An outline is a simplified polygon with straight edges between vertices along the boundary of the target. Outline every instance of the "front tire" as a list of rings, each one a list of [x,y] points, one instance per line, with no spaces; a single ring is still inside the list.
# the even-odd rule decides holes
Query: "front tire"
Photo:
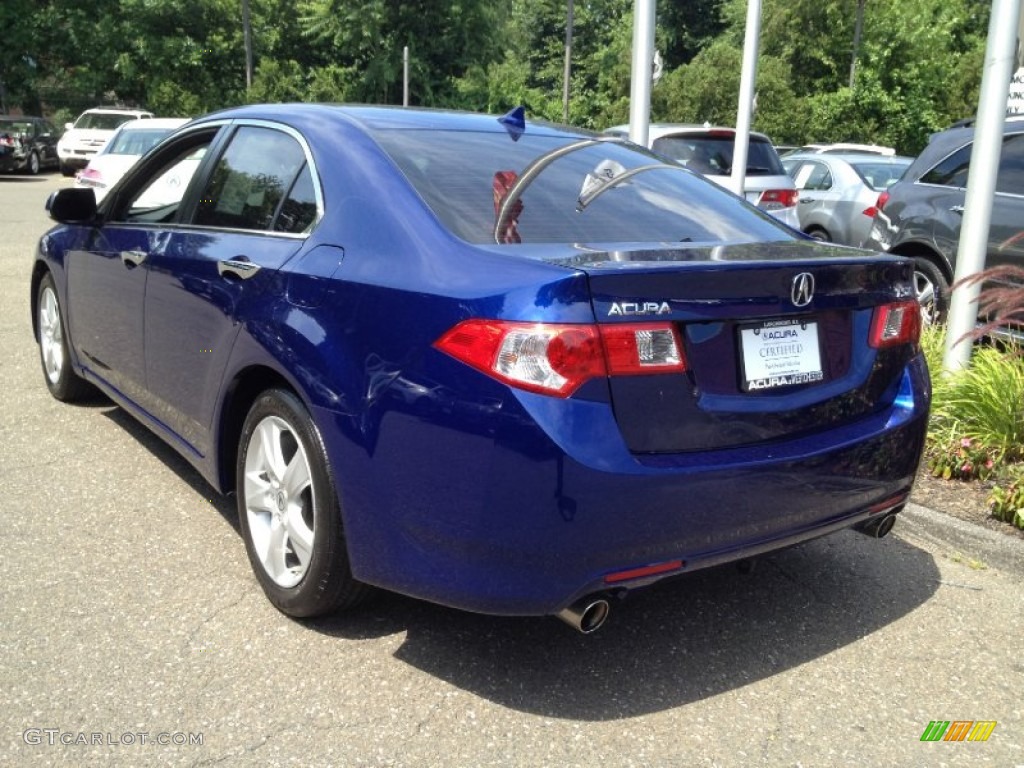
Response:
[[[72,177],[75,173],[75,169],[69,165],[63,162],[59,164],[60,173],[65,177]]]
[[[353,578],[341,521],[341,509],[321,436],[302,402],[289,390],[273,389],[263,392],[254,403],[244,423],[240,439],[236,471],[239,524],[253,571],[271,603],[285,614],[297,618],[318,616],[357,605],[368,593],[370,588]]]
[[[61,310],[54,281],[51,274],[47,273],[40,282],[37,297],[37,338],[45,382],[52,395],[57,399],[64,402],[72,402],[83,398],[92,392],[92,386],[73,371],[70,360],[69,347]]]
[[[34,151],[30,153],[25,169],[25,172],[29,175],[38,175],[40,171],[40,160],[38,154]]]

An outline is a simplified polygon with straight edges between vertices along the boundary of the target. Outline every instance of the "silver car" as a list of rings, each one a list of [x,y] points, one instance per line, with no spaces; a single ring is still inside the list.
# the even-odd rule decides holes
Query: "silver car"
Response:
[[[736,130],[732,128],[701,125],[654,123],[649,126],[649,148],[684,165],[723,186],[729,186]],[[795,229],[799,228],[796,204],[797,191],[792,179],[785,172],[776,149],[768,137],[760,133],[750,132],[744,195],[748,201]],[[628,137],[629,128],[626,124],[606,129],[605,134]]]
[[[782,158],[782,164],[793,179],[799,192],[798,212],[800,229],[814,239],[861,247],[869,237],[879,195],[900,178],[912,162],[910,157],[874,155],[859,153],[843,154],[798,153]]]

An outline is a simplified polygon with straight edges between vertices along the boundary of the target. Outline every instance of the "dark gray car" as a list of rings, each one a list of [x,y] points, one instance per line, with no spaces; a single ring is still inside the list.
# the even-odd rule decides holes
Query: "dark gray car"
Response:
[[[916,262],[916,290],[927,320],[943,319],[948,306],[949,290],[954,274],[974,132],[974,127],[961,127],[936,134],[899,181],[879,196],[876,215],[865,247],[914,258]],[[1024,120],[1007,120],[1005,130],[989,232],[986,265],[990,267],[1006,263],[1024,265]]]

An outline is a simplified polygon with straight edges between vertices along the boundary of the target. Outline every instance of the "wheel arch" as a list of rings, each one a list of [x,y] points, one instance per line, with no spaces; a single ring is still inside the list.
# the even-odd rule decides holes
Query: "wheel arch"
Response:
[[[253,404],[262,392],[272,388],[286,389],[294,394],[308,407],[306,399],[288,379],[276,370],[264,365],[251,365],[237,373],[225,390],[220,415],[216,446],[217,463],[216,480],[222,493],[230,493],[235,490],[235,468],[238,451],[238,444],[245,419]]]
[[[953,284],[953,269],[948,259],[931,247],[921,243],[913,242],[902,244],[890,250],[888,254],[900,256],[925,259],[937,267],[948,283]]]
[[[48,274],[53,275],[51,271],[43,261],[37,260],[34,264],[31,275],[30,282],[30,310],[33,336],[36,342],[39,342],[38,312],[38,296],[40,285],[44,277]]]

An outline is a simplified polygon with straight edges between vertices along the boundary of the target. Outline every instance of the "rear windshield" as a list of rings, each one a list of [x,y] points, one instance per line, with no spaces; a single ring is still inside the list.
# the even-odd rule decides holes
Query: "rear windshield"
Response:
[[[114,130],[124,123],[130,120],[136,119],[134,115],[126,114],[94,113],[85,113],[79,117],[74,126],[75,129],[105,130]]]
[[[33,135],[33,124],[28,121],[20,121],[0,120],[0,135],[19,135],[24,134],[29,135]]]
[[[905,163],[889,162],[883,163],[868,161],[850,161],[850,164],[865,183],[875,191],[883,191],[900,179],[912,161],[908,158]]]
[[[578,141],[578,137],[527,133],[514,142],[506,133],[432,130],[379,130],[374,136],[437,216],[456,236],[473,243],[701,242],[711,244],[792,239],[793,235],[770,217],[703,178],[662,160],[635,145],[601,142],[551,159],[528,183],[520,186],[521,196],[511,204],[509,195],[519,178],[535,159]],[[498,212],[504,206],[507,214],[500,224]],[[631,170],[652,166],[629,176]]]
[[[680,162],[685,166],[705,175],[731,175],[735,136],[727,134],[715,135],[694,134],[660,137],[653,142],[653,150]],[[773,145],[766,140],[751,136],[749,142],[746,176],[786,175]]]
[[[127,130],[121,131],[106,148],[105,154],[139,155],[144,154],[164,137],[169,134],[171,129],[167,128],[158,128],[150,129]]]

